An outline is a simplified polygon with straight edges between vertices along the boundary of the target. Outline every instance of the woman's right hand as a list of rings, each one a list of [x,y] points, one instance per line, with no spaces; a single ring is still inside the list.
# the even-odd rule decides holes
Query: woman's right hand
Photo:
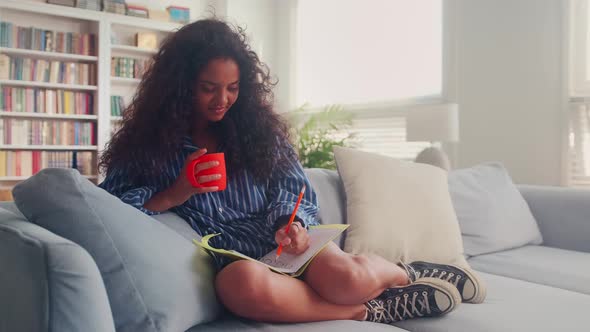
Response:
[[[192,161],[207,153],[207,149],[201,149],[189,155],[186,159],[178,177],[169,189],[170,198],[175,206],[180,205],[187,201],[192,195],[216,191],[220,188],[216,186],[210,187],[193,187],[186,176],[187,168]],[[209,161],[197,164],[194,170],[195,174],[203,170],[218,166],[220,162],[216,161]],[[216,180],[221,178],[221,174],[212,174],[210,175],[196,176],[197,181],[202,184],[211,181]]]

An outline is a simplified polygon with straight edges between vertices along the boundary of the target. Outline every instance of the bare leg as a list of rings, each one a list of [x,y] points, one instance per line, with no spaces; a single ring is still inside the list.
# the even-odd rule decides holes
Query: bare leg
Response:
[[[305,281],[323,298],[333,303],[340,304],[355,304],[364,303],[379,296],[385,289],[390,287],[407,285],[409,281],[408,276],[404,269],[378,256],[353,255],[343,252],[335,243],[330,243],[323,251],[316,256],[305,272]]]
[[[366,313],[366,309],[362,302],[352,305],[341,305],[330,303],[320,296],[303,281],[275,273],[262,265],[254,262],[242,260],[230,264],[218,273],[215,281],[217,293],[222,303],[233,313],[240,316],[260,321],[273,322],[304,322],[347,319],[358,320],[364,320]]]

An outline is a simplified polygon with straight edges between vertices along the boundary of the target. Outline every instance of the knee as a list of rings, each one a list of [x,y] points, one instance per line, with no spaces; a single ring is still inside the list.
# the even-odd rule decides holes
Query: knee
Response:
[[[371,289],[377,287],[379,282],[377,275],[371,267],[369,257],[362,255],[349,255],[345,257],[342,257],[344,261],[335,261],[331,268],[340,279],[340,285],[343,289],[354,290],[361,288],[362,289]]]
[[[370,259],[364,255],[352,255],[351,258],[353,262],[353,273],[351,277],[352,278],[351,282],[353,282],[357,285],[362,282],[362,286],[372,288],[378,287],[380,282],[378,275],[370,263]]]
[[[237,315],[256,319],[256,315],[266,311],[266,307],[272,309],[273,305],[271,283],[269,279],[270,271],[262,265],[252,262],[241,260],[230,264],[217,274],[215,285],[218,297],[224,306],[233,313]]]

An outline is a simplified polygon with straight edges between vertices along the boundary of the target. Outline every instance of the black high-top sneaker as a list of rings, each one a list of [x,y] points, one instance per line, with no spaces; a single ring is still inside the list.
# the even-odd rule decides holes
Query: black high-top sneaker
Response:
[[[409,319],[425,317],[433,317],[445,314],[456,308],[461,302],[461,298],[456,287],[449,283],[435,278],[423,278],[415,282],[405,286],[399,287],[388,288],[378,297],[366,303],[367,311],[367,321],[390,324],[396,322]]]
[[[412,282],[426,277],[435,278],[450,282],[457,287],[463,302],[474,303],[482,303],[486,296],[486,290],[485,285],[474,272],[469,269],[460,267],[455,265],[449,265],[432,263],[420,261],[416,261],[409,264],[399,263],[407,271],[409,278]]]

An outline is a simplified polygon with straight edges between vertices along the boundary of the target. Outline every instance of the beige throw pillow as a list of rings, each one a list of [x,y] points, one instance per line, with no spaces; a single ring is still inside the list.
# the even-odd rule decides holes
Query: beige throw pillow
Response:
[[[357,254],[377,254],[393,262],[409,262],[420,260],[444,264],[453,264],[468,267],[463,255],[463,246],[458,222],[454,211],[447,184],[447,172],[431,165],[403,161],[380,155],[347,148],[335,148],[334,151],[338,169],[344,185],[347,199],[347,220],[350,225],[345,242],[345,251]]]

